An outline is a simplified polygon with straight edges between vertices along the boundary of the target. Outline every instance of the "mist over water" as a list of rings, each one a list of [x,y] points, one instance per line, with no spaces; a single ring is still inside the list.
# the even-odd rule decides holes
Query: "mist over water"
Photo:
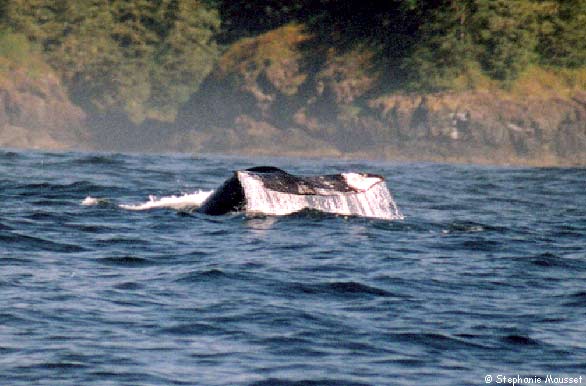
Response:
[[[340,385],[418,384],[456,385],[485,384],[485,376],[586,376],[585,312],[586,298],[586,169],[517,168],[458,165],[291,159],[20,152],[3,150],[0,155],[0,385]],[[382,174],[405,220],[387,221],[309,213],[280,217],[247,217],[241,214],[214,217],[193,213],[176,202],[194,203],[229,177],[232,171],[258,165],[274,165],[294,174],[313,175],[355,171]]]

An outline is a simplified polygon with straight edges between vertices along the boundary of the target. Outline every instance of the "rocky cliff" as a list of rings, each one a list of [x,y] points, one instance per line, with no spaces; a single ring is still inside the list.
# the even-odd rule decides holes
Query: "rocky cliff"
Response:
[[[556,165],[586,164],[586,95],[584,82],[578,82],[573,73],[566,76],[535,68],[507,87],[487,82],[470,90],[420,95],[385,91],[383,78],[377,70],[375,53],[365,47],[356,47],[350,50],[338,50],[318,44],[306,33],[301,25],[289,25],[254,38],[243,39],[230,47],[200,89],[183,108],[178,117],[177,125],[179,129],[172,139],[173,145],[184,151],[221,151],[265,154],[314,155],[462,162]]]
[[[56,149],[81,148],[86,147],[89,138],[84,129],[85,114],[81,109],[71,103],[59,79],[51,69],[44,65],[40,68],[12,63],[5,58],[0,58],[0,147]]]
[[[586,165],[586,72],[532,68],[511,84],[503,85],[484,79],[466,79],[467,73],[462,76],[460,91],[425,94],[399,92],[386,85],[395,83],[385,71],[381,71],[376,51],[364,46],[337,48],[315,40],[301,25],[294,24],[282,27],[253,38],[242,39],[229,47],[199,89],[179,112],[175,123],[148,121],[136,126],[127,116],[108,112],[98,116],[88,116],[68,99],[66,91],[53,71],[44,63],[30,65],[26,60],[15,63],[0,55],[0,146],[9,147],[55,149],[87,149],[129,151],[152,151],[215,152],[266,155],[366,158],[536,165]]]

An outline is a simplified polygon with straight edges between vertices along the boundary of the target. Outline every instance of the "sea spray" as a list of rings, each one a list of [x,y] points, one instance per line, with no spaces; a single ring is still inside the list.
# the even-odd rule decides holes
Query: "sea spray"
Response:
[[[179,210],[199,207],[201,204],[213,191],[204,191],[200,190],[193,193],[185,193],[179,196],[174,195],[161,197],[160,198],[154,195],[149,195],[148,201],[136,204],[119,204],[118,207],[122,209],[137,211],[155,209],[166,208]],[[107,199],[97,198],[88,195],[84,200],[81,201],[81,205],[88,206],[94,206],[109,202]]]

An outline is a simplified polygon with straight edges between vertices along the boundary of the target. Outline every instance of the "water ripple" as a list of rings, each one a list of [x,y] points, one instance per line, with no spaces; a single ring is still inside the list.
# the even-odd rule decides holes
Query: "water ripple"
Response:
[[[0,292],[0,370],[0,385],[246,385],[481,384],[486,374],[545,374],[557,371],[577,376],[584,371],[586,295],[584,287],[586,268],[586,169],[544,169],[417,163],[396,164],[381,162],[228,157],[21,152],[0,150]],[[407,219],[395,222],[331,216],[309,211],[281,218],[267,216],[249,217],[239,214],[217,217],[173,209],[129,212],[118,205],[144,202],[148,196],[167,197],[214,189],[235,169],[269,163],[297,174],[329,174],[351,170],[383,174]]]

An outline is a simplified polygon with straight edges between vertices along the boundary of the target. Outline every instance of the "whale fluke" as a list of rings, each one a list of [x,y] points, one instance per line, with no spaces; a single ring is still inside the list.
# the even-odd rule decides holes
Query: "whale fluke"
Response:
[[[403,217],[388,190],[382,176],[368,173],[347,173],[318,176],[295,176],[273,166],[261,166],[234,172],[233,176],[227,180],[198,208],[199,212],[212,215],[219,215],[237,211],[242,211],[252,214],[275,215],[286,215],[309,209],[333,214],[388,219],[402,219]]]

